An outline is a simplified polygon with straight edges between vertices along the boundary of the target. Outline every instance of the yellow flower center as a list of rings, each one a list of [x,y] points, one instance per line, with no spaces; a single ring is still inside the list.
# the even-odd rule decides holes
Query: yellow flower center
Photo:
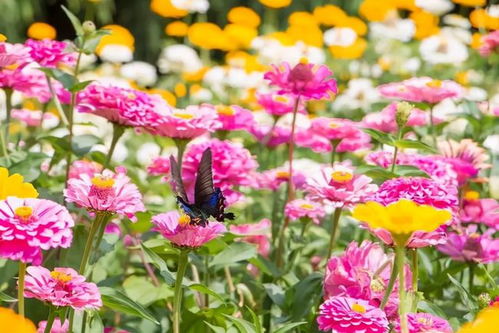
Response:
[[[438,88],[442,86],[442,81],[440,80],[433,80],[428,82],[425,84],[429,87],[434,88]]]
[[[16,208],[14,212],[16,213],[14,214],[22,220],[28,220],[32,215],[33,211],[32,207],[26,206],[21,206],[17,208]]]
[[[352,305],[351,309],[356,312],[359,313],[364,313],[366,312],[366,308],[363,306],[359,304],[356,303]]]
[[[464,198],[467,200],[475,200],[479,199],[480,195],[479,192],[475,191],[466,191],[464,195]]]
[[[134,93],[130,92],[127,94],[127,97],[130,99],[135,99],[136,97],[136,95]]]
[[[185,226],[189,224],[191,220],[190,216],[186,214],[182,214],[179,218],[178,222],[180,226]]]
[[[276,173],[276,177],[280,179],[289,179],[290,175],[289,172],[285,171],[277,171]]]
[[[179,112],[175,112],[173,115],[178,118],[185,119],[191,119],[195,117],[192,114]]]
[[[53,271],[51,272],[50,273],[51,277],[63,283],[66,283],[72,280],[72,277],[68,274],[58,271]]]
[[[218,106],[217,109],[218,114],[224,115],[227,116],[233,116],[235,113],[234,109],[232,107],[228,106]]]
[[[287,96],[278,95],[273,98],[273,99],[278,102],[284,103],[288,103],[289,102],[289,98],[285,97]]]
[[[307,203],[304,203],[299,206],[302,208],[307,210],[311,210],[315,207],[311,204]]]
[[[308,58],[304,57],[303,56],[300,60],[300,63],[303,64],[308,64],[309,62]]]
[[[341,127],[339,126],[341,125],[336,122],[332,121],[329,123],[329,127],[334,129],[335,128]]]
[[[371,290],[377,292],[381,292],[385,290],[385,288],[383,282],[378,278],[372,280],[370,286]]]
[[[94,186],[100,189],[107,189],[112,188],[115,183],[115,180],[112,178],[105,177],[101,176],[93,177],[91,181]]]
[[[353,174],[345,171],[336,171],[331,174],[331,177],[334,181],[342,183],[352,180],[353,176]]]

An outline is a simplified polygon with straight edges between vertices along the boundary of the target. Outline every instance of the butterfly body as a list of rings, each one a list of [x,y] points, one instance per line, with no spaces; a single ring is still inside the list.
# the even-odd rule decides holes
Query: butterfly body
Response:
[[[186,215],[190,217],[191,224],[205,226],[211,216],[221,223],[226,219],[234,219],[234,214],[224,212],[225,208],[225,198],[220,189],[213,186],[212,163],[212,159],[211,148],[204,151],[198,167],[195,184],[194,203],[189,201],[184,188],[179,167],[174,158],[170,157],[172,176],[177,194],[177,203]]]

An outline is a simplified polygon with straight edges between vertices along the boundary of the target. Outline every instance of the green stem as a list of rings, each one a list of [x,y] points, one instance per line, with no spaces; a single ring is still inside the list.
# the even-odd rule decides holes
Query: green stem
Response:
[[[433,106],[431,106],[430,111],[430,128],[432,139],[432,140],[434,147],[437,147],[436,130],[434,122],[433,114],[434,110]]]
[[[288,150],[289,175],[288,184],[288,189],[287,198],[286,202],[293,200],[295,196],[294,190],[293,177],[293,162],[295,134],[296,125],[296,121],[298,110],[300,99],[299,95],[296,99],[293,111],[290,140]]]
[[[180,333],[180,317],[182,298],[182,282],[186,271],[188,260],[188,250],[181,250],[179,256],[178,267],[176,279],[174,292],[173,315],[173,333]]]
[[[13,90],[9,88],[5,88],[7,89],[4,89],[5,95],[6,114],[5,123],[5,140],[7,146],[9,142],[9,135],[10,125],[12,106],[12,98]]]
[[[209,287],[210,280],[209,271],[209,255],[206,255],[204,259],[204,285],[207,287]],[[209,308],[209,295],[206,293],[204,297],[204,306],[207,308]]]
[[[341,140],[334,140],[332,141],[331,142],[332,147],[331,158],[331,166],[334,166],[334,164],[336,160],[336,156],[337,148]]]
[[[5,141],[3,133],[0,130],[0,143],[2,147],[2,152],[5,157],[7,161],[8,165],[10,165],[10,158],[8,152],[7,142]]]
[[[412,275],[412,290],[414,297],[413,295],[412,308],[412,312],[415,312],[417,307],[418,301],[418,284],[419,274],[418,259],[418,255],[417,248],[414,248],[409,251],[411,257]]]
[[[50,306],[49,313],[44,333],[51,333],[51,329],[53,325],[55,319],[56,313],[54,310],[53,306]]]
[[[107,155],[106,160],[104,164],[104,169],[109,168],[112,157],[117,143],[121,137],[124,133],[125,129],[126,128],[118,124],[113,123],[113,134],[111,143],[110,148]]]
[[[398,272],[397,271],[397,264],[395,260],[394,261],[392,265],[392,269],[389,280],[388,284],[386,287],[384,295],[382,301],[380,305],[380,309],[383,310],[388,302],[389,299],[394,287]]]
[[[97,215],[91,226],[87,239],[84,250],[79,269],[79,274],[85,275],[85,272],[91,252],[92,252],[96,234],[99,230],[100,225],[106,220],[108,214],[102,213],[97,213]],[[98,244],[95,245],[98,246]]]
[[[181,172],[182,168],[183,156],[186,149],[186,147],[189,141],[185,139],[174,139],[174,141],[178,151],[177,152],[177,163]]]
[[[69,123],[66,115],[64,111],[57,95],[54,89],[49,76],[45,75],[50,94],[56,108],[63,123],[68,127]]]
[[[391,172],[394,173],[396,168],[397,160],[398,150],[399,150],[397,146],[395,146],[392,164],[391,168]],[[403,127],[402,127],[398,129],[397,140],[400,140],[402,137],[402,133]]]
[[[406,302],[405,279],[405,269],[404,265],[405,253],[405,247],[403,246],[397,245],[395,249],[396,251],[395,256],[396,264],[398,272],[399,288],[399,313],[400,321],[401,333],[409,333],[408,328],[407,314],[406,307]]]
[[[469,282],[468,280],[469,286],[469,292],[471,293],[473,292],[474,280],[474,273],[475,267],[474,263],[470,263],[469,266]]]
[[[342,209],[341,207],[337,207],[334,212],[332,216],[331,225],[331,230],[329,244],[328,248],[327,257],[325,258],[329,259],[330,258],[335,245],[336,234],[338,233],[339,222],[340,220]]]
[[[26,270],[27,264],[21,261],[19,263],[18,285],[18,312],[21,316],[25,317],[24,296],[25,280]]]

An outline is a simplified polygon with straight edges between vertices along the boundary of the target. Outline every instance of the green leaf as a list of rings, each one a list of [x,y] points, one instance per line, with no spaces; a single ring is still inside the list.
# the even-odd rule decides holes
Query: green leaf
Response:
[[[29,152],[24,160],[17,163],[12,164],[9,168],[9,173],[17,173],[23,175],[25,182],[31,182],[35,180],[40,176],[41,172],[41,164],[49,157],[42,153],[37,153]]]
[[[247,311],[251,314],[253,321],[253,323],[255,327],[256,333],[263,333],[263,329],[262,325],[258,316],[252,309],[247,306],[246,307]]]
[[[2,292],[0,292],[0,300],[1,302],[12,303],[17,302],[17,298],[12,297]]]
[[[396,175],[407,177],[407,176],[418,177],[423,177],[430,178],[430,176],[425,172],[418,168],[414,166],[408,165],[397,165],[395,171]]]
[[[239,331],[241,333],[256,333],[256,329],[255,329],[254,325],[244,319],[238,318],[224,314],[222,315],[225,317],[234,324]]]
[[[38,68],[38,69],[46,74],[50,77],[58,81],[62,84],[65,89],[71,90],[78,82],[78,80],[73,76],[61,70],[54,68]]]
[[[287,299],[291,301],[291,308],[290,315],[292,320],[298,320],[304,318],[310,311],[313,306],[315,300],[319,295],[321,291],[320,287],[322,282],[323,277],[322,274],[316,273],[311,274],[294,285],[286,293]]]
[[[175,278],[174,278],[172,273],[170,272],[166,263],[160,256],[150,249],[143,244],[141,242],[141,246],[147,259],[155,266],[160,270],[160,274],[168,285],[173,285],[175,282]]]
[[[79,36],[83,35],[84,33],[81,22],[75,15],[68,10],[65,6],[61,5],[62,8],[68,17],[71,22],[72,25],[75,30],[76,34]]]
[[[440,317],[445,319],[447,316],[443,310],[439,307],[433,303],[430,302],[426,300],[423,300],[418,303],[418,309],[424,312],[432,314]]]
[[[90,84],[94,81],[92,80],[87,80],[89,81],[84,81],[75,83],[69,90],[69,91],[74,93],[77,92],[78,92],[84,89]]]
[[[97,136],[85,134],[86,135],[81,135],[73,137],[72,144],[73,152],[76,156],[81,157],[88,153],[100,140]]]
[[[99,288],[102,298],[103,304],[113,310],[126,314],[143,318],[152,322],[159,325],[159,322],[154,318],[152,314],[141,305],[133,301],[125,295],[119,291],[115,289],[108,287],[101,287]]]
[[[303,325],[308,323],[306,322],[298,322],[296,323],[290,323],[283,326],[275,331],[274,333],[283,333],[291,331],[292,329]]]
[[[96,31],[89,36],[87,37],[86,35],[85,43],[84,43],[82,51],[86,54],[93,54],[103,36],[108,35],[112,32],[111,31],[103,29]]]
[[[447,274],[447,275],[449,279],[456,287],[462,301],[463,305],[467,306],[469,310],[473,312],[478,310],[478,306],[475,301],[473,297],[466,288],[461,285],[461,283],[454,278],[449,274]]]
[[[211,296],[215,298],[221,302],[225,303],[225,300],[220,295],[206,286],[202,284],[192,284],[188,286],[189,289],[203,293]]]
[[[203,322],[216,333],[225,333],[226,331],[223,327],[215,326],[206,321]]]
[[[98,312],[95,312],[94,314],[93,312],[89,322],[87,322],[88,328],[88,332],[91,333],[100,333],[104,331],[104,326],[101,318],[100,317]]]
[[[358,174],[363,174],[374,179],[377,179],[382,181],[398,177],[398,175],[388,170],[378,166],[368,165],[363,165],[358,167],[355,171]]]
[[[278,285],[270,283],[264,283],[263,286],[264,287],[267,294],[273,302],[275,304],[282,308],[284,306],[285,298],[285,293],[282,287]]]
[[[252,258],[248,261],[254,265],[265,274],[275,277],[278,277],[282,275],[282,274],[279,269],[275,264],[275,263],[267,259],[260,255],[256,256],[258,257]]]
[[[374,129],[366,128],[362,128],[362,132],[363,131],[368,134],[375,140],[381,143],[386,144],[392,146],[394,145],[394,137],[390,134],[379,131]]]
[[[256,257],[257,253],[255,246],[247,243],[241,242],[235,242],[213,257],[213,259],[210,263],[210,267],[217,265],[227,265]]]
[[[403,140],[396,140],[395,142],[394,140],[394,145],[399,148],[407,148],[418,149],[424,151],[435,153],[437,152],[434,148],[426,144],[419,141]]]

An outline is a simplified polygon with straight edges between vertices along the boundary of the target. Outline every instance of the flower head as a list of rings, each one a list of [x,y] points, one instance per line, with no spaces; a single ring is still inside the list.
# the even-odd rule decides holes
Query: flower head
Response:
[[[44,113],[39,110],[17,109],[13,109],[11,114],[12,118],[16,119],[23,123],[29,127],[39,127],[43,121],[46,126],[48,122],[57,125],[58,121],[57,117],[51,113]],[[43,115],[43,120],[42,118]],[[51,127],[54,125],[50,126]]]
[[[482,234],[478,233],[477,230],[476,225],[472,225],[463,230],[451,231],[447,232],[447,240],[445,244],[436,246],[439,251],[449,256],[454,260],[467,262],[490,263],[497,262],[499,259],[499,239],[493,237],[494,230],[490,229]]]
[[[36,333],[36,327],[31,321],[16,313],[11,309],[0,307],[0,322],[7,328],[9,332],[24,333]]]
[[[433,333],[431,332],[440,333],[454,333],[450,325],[446,320],[428,313],[407,313],[408,327],[408,333],[420,333],[424,332]],[[401,331],[400,326],[400,322],[401,321],[397,320],[394,326],[395,332],[400,333]]]
[[[56,268],[52,271],[40,266],[31,266],[27,268],[24,296],[28,298],[35,298],[53,305],[57,307],[70,307],[76,310],[82,310],[99,309],[102,305],[101,296],[97,287],[94,283],[85,282],[85,277],[78,274],[73,268]]]
[[[171,211],[169,212],[153,216],[152,221],[155,226],[155,230],[161,233],[165,238],[169,240],[174,244],[180,247],[196,248],[201,246],[224,233],[226,230],[225,226],[221,223],[217,222],[209,222],[203,227],[201,226],[191,225],[188,215],[181,215],[176,211]]]
[[[319,224],[321,219],[325,216],[325,212],[323,207],[319,204],[307,199],[296,199],[287,203],[285,207],[285,215],[292,220],[297,220],[301,218],[308,218],[312,220],[315,224]]]
[[[61,322],[59,318],[55,318],[55,319],[51,328],[50,333],[68,333],[69,331],[69,320],[65,320],[63,324]],[[47,323],[47,321],[41,321],[40,323],[39,321],[37,333],[44,333]]]
[[[499,306],[495,305],[490,306],[479,312],[475,320],[464,325],[461,328],[457,333],[472,333],[493,332],[496,330],[499,324]]]
[[[25,46],[26,45],[20,44],[13,44],[5,42],[0,42],[0,68],[4,68],[9,66],[19,68],[17,67],[22,67],[28,64],[31,60],[30,53],[30,49]]]
[[[31,183],[23,183],[24,179],[22,175],[16,173],[9,176],[9,172],[6,168],[0,167],[0,200],[5,200],[7,197],[12,196],[20,198],[34,198],[38,197],[38,193]]]
[[[374,307],[364,300],[345,297],[331,297],[320,306],[319,313],[317,320],[320,330],[330,332],[335,332],[354,333],[358,332],[369,333],[387,333],[389,329],[389,323],[385,314],[381,309]]]
[[[255,121],[252,112],[239,106],[235,105],[229,106],[219,105],[214,107],[218,114],[218,120],[222,125],[220,129],[225,131],[244,130],[249,130],[253,125]]]
[[[81,174],[79,178],[73,178],[68,180],[68,187],[63,191],[67,202],[72,202],[81,207],[86,208],[89,212],[114,213],[126,216],[132,220],[135,220],[135,213],[140,212],[145,210],[142,200],[142,196],[135,184],[133,184],[123,168],[117,168],[116,174],[108,170],[104,170],[101,174],[97,174],[92,177],[86,174]]]
[[[269,256],[271,247],[270,242],[270,233],[271,221],[268,219],[262,219],[259,223],[254,223],[235,225],[230,225],[230,232],[240,235],[244,235],[241,241],[243,241],[257,245],[257,249],[259,254],[265,257]]]
[[[463,202],[463,206],[460,212],[460,217],[461,222],[469,222],[482,223],[492,228],[499,229],[499,203],[497,200],[490,198],[486,198],[482,199],[466,197],[466,193]]]
[[[0,202],[0,257],[7,258],[13,260],[18,260],[28,263],[40,264],[42,260],[42,250],[60,247],[66,248],[70,246],[72,239],[72,233],[71,228],[75,223],[66,208],[52,201],[43,199],[23,199],[10,197]]]
[[[482,44],[479,50],[480,54],[485,57],[489,56],[493,53],[498,51],[497,50],[499,46],[499,30],[496,30],[491,32],[483,37],[482,38]]]
[[[96,162],[87,160],[75,160],[71,165],[69,172],[69,177],[70,179],[75,178],[80,178],[81,175],[84,174],[88,175],[92,179],[96,173],[97,174],[101,172],[103,168],[102,165]]]
[[[398,130],[398,126],[396,121],[397,107],[397,103],[392,103],[385,107],[382,111],[368,114],[363,118],[362,122],[365,127],[375,129],[384,132],[390,133],[394,133]],[[429,117],[425,111],[415,108],[411,110],[405,126],[412,127],[416,127],[423,126],[427,125]],[[434,123],[438,123],[440,121],[434,118]]]
[[[303,63],[299,63],[292,68],[286,61],[279,66],[274,65],[271,71],[265,73],[264,78],[271,82],[269,83],[279,88],[278,94],[289,94],[295,97],[301,97],[307,99],[323,99],[328,98],[333,94],[337,94],[337,88],[336,81],[332,77],[332,73],[326,65],[316,65]]]
[[[61,65],[72,66],[76,63],[76,53],[67,51],[69,47],[69,43],[49,39],[37,40],[29,39],[24,43],[30,50],[30,57],[43,67],[55,68]]]
[[[296,97],[276,94],[274,93],[262,93],[257,95],[257,100],[258,104],[262,106],[267,113],[274,116],[281,116],[293,112],[296,102]],[[301,113],[306,114],[306,110],[302,101],[300,101],[298,107],[298,112]]]

